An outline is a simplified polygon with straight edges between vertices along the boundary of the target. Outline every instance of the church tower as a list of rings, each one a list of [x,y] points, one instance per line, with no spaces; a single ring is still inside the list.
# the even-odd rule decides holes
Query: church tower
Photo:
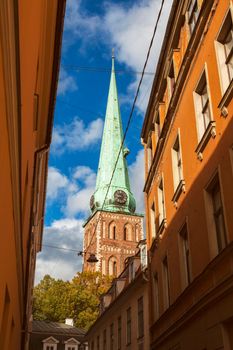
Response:
[[[130,189],[130,185],[126,158],[129,152],[127,148],[122,147],[120,154],[119,153],[123,138],[122,124],[121,119],[118,98],[114,66],[114,55],[112,58],[112,69],[105,120],[99,163],[95,191],[90,200],[91,214],[84,225],[84,256],[83,271],[99,271],[103,274],[107,274],[116,276],[120,274],[124,268],[126,259],[136,253],[138,243],[143,237],[143,215],[135,214],[136,205],[134,197]],[[88,260],[91,254],[95,254],[98,262],[89,264]],[[113,178],[112,175],[115,167]]]

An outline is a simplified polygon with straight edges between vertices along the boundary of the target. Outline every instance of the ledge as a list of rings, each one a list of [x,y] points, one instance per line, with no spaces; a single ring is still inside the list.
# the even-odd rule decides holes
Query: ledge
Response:
[[[202,153],[206,146],[208,142],[211,137],[214,138],[216,137],[216,122],[214,121],[210,121],[207,128],[204,133],[195,151],[197,153],[197,157],[201,162],[203,159],[203,155]]]
[[[172,202],[173,202],[176,208],[177,208],[177,202],[181,194],[181,193],[185,193],[185,182],[184,180],[180,180],[180,181],[178,185],[172,198]]]

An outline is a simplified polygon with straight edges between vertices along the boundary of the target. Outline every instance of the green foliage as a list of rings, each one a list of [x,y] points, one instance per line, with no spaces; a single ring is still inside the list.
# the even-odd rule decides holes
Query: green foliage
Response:
[[[103,276],[97,272],[78,272],[71,282],[61,280],[57,280],[47,275],[41,281],[34,289],[33,315],[34,319],[60,322],[64,322],[66,318],[73,318],[74,320],[75,326],[87,329],[91,326],[98,316],[98,312],[99,298],[101,294],[105,293],[110,286],[111,282],[111,278],[108,276]]]

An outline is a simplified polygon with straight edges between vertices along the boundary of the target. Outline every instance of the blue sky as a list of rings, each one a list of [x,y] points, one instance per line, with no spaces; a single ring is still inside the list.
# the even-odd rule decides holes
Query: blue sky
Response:
[[[46,245],[82,250],[82,241],[83,233],[82,224],[89,214],[89,199],[95,188],[95,181],[98,164],[101,141],[110,78],[111,60],[111,49],[115,50],[117,78],[117,83],[123,128],[127,122],[138,82],[146,56],[161,0],[129,0],[119,1],[83,0],[67,0],[61,59],[61,64],[54,122],[53,136],[49,161],[49,166],[46,207],[46,216],[43,241],[44,246],[42,252],[37,255],[36,283],[47,273],[56,278],[70,279],[81,269],[82,259],[74,252],[46,247]],[[144,79],[141,91],[126,140],[126,145],[130,150],[130,154],[127,158],[128,162],[132,190],[136,198],[138,212],[143,212],[143,192],[144,172],[142,147],[140,143],[140,134],[147,103],[150,93],[153,75],[147,74]],[[166,0],[163,12],[150,59],[146,71],[151,73],[155,71],[162,40],[172,0]]]

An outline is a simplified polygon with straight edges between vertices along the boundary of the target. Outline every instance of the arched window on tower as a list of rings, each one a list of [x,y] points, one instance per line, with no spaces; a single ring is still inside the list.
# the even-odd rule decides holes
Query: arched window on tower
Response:
[[[133,239],[133,234],[132,227],[131,225],[127,223],[126,225],[125,223],[124,230],[124,240],[132,241]]]
[[[109,229],[108,238],[113,239],[115,240],[116,238],[116,225],[114,221],[112,221],[109,225]]]
[[[116,276],[117,276],[117,261],[116,257],[112,256],[109,259],[108,269],[109,275]]]

